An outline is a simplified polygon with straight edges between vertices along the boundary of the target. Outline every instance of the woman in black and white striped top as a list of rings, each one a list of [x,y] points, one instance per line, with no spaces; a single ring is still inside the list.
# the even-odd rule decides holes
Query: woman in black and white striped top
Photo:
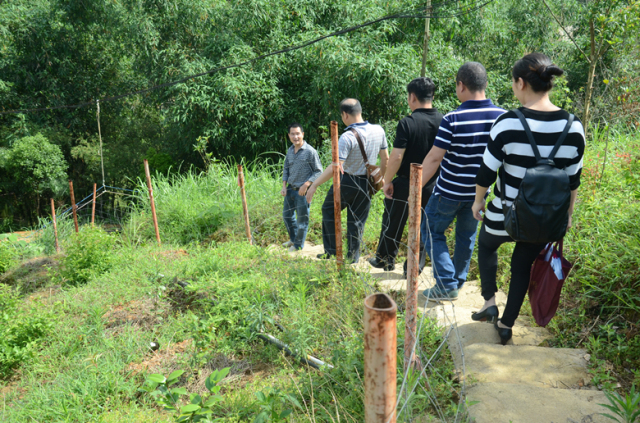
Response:
[[[483,222],[479,237],[478,258],[483,297],[485,301],[483,308],[472,316],[474,320],[496,321],[498,311],[495,303],[497,263],[497,248],[505,242],[514,242],[504,230],[504,218],[500,199],[502,186],[501,177],[505,178],[505,199],[509,207],[515,198],[526,170],[535,166],[536,160],[523,127],[515,113],[511,111],[500,116],[493,125],[481,167],[476,178],[476,197],[473,207],[474,216]],[[554,76],[563,74],[563,70],[553,64],[545,54],[534,53],[525,56],[514,64],[512,88],[515,95],[523,106],[519,109],[526,118],[542,157],[548,156],[567,123],[569,113],[552,104],[549,98]],[[518,316],[528,288],[531,266],[545,244],[517,242],[511,259],[511,279],[507,303],[501,319],[495,322],[503,345],[511,338],[511,328]],[[571,192],[571,202],[569,210],[569,228],[580,179],[585,142],[583,126],[576,117],[566,138],[555,157],[556,166],[565,170],[569,176]],[[485,197],[488,189],[496,180],[495,189],[496,198],[489,204],[483,217],[480,212],[485,210]],[[498,175],[498,170],[502,165],[505,170]]]

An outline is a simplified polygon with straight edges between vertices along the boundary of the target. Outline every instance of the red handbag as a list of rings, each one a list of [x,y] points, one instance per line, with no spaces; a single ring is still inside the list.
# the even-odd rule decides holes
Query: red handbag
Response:
[[[528,292],[533,316],[537,324],[544,327],[548,324],[555,314],[558,307],[561,291],[565,280],[573,265],[562,256],[563,248],[563,239],[555,243],[550,243],[543,249],[534,262],[530,274],[530,282]]]

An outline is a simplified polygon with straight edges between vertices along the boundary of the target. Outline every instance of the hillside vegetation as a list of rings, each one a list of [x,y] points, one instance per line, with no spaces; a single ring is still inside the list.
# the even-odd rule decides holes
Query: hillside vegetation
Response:
[[[12,239],[0,243],[6,266],[0,287],[7,325],[0,352],[4,403],[1,414],[3,421],[28,421],[35,412],[41,421],[171,421],[171,413],[159,409],[151,395],[140,391],[149,375],[184,371],[173,386],[204,395],[206,378],[216,369],[230,368],[228,377],[220,383],[222,399],[213,405],[213,415],[225,421],[253,420],[264,411],[291,412],[291,421],[363,421],[363,377],[362,298],[376,286],[368,276],[349,271],[337,274],[334,263],[293,259],[275,246],[284,239],[276,166],[249,165],[246,177],[251,220],[257,246],[248,245],[243,227],[239,194],[232,166],[214,164],[208,172],[192,173],[170,181],[161,175],[154,181],[163,247],[157,248],[145,195],[141,195],[121,233],[111,234],[85,224],[79,234],[63,230],[70,220],[62,222],[63,254],[41,255],[52,249],[50,228],[29,244]],[[565,243],[566,256],[576,265],[565,288],[558,314],[549,326],[555,336],[550,345],[586,348],[591,356],[593,384],[602,389],[625,391],[640,382],[638,320],[640,309],[638,220],[640,212],[640,139],[623,133],[597,132],[587,151],[575,223]],[[310,370],[256,337],[261,332],[274,334],[297,351],[317,356],[335,367],[321,371]],[[444,379],[428,379],[440,403],[455,403],[458,384],[447,352],[436,363]],[[377,196],[365,232],[366,250],[370,253],[377,240],[381,216],[381,198]],[[416,394],[402,419],[436,413],[427,399]],[[440,344],[441,332],[430,322],[422,333],[421,344],[428,350]],[[320,239],[319,204],[312,204],[311,243]],[[508,269],[508,247],[500,251],[502,282],[506,284]],[[402,346],[403,308],[399,308],[398,341]],[[446,414],[453,417],[457,408],[452,404]],[[160,348],[154,353],[150,342],[156,342]],[[474,258],[472,276],[477,272]]]

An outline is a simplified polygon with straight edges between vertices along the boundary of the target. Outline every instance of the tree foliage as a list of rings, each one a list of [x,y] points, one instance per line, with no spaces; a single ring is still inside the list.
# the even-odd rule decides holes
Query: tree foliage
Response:
[[[87,107],[59,109],[27,114],[0,115],[0,147],[9,148],[16,140],[39,133],[60,148],[69,166],[68,174],[80,191],[101,180],[95,100],[146,89],[197,73],[240,62],[399,11],[413,10],[420,5],[408,0],[284,0],[275,3],[264,0],[204,0],[195,2],[188,0],[6,0],[0,3],[0,111],[90,103]],[[412,18],[388,20],[290,52],[260,60],[241,67],[216,72],[174,85],[100,104],[100,114],[106,182],[123,187],[139,174],[142,158],[150,159],[162,171],[203,165],[201,155],[193,151],[199,137],[208,138],[208,152],[216,159],[250,157],[269,152],[282,152],[287,145],[286,127],[292,120],[304,124],[307,141],[321,147],[329,121],[339,119],[337,105],[343,97],[359,97],[368,120],[385,125],[392,139],[395,122],[408,113],[405,85],[420,72],[424,20]],[[544,51],[569,72],[555,95],[559,105],[582,111],[590,66],[568,36],[538,0],[495,0],[476,12],[450,17],[454,10],[479,4],[474,0],[464,0],[437,6],[432,21],[427,73],[437,83],[436,106],[446,112],[458,106],[454,91],[456,70],[465,60],[480,60],[490,72],[489,95],[507,108],[516,105],[510,90],[509,68],[526,52]],[[602,23],[596,9],[610,3],[600,0],[546,0],[583,50],[588,42],[589,17],[615,35],[602,34],[601,39],[616,46],[603,51],[594,80],[594,121],[604,120],[602,110],[623,106],[634,111],[638,90],[628,89],[637,78],[637,38],[634,21],[637,16],[637,0],[615,0],[616,6]],[[613,114],[623,120],[631,114]]]

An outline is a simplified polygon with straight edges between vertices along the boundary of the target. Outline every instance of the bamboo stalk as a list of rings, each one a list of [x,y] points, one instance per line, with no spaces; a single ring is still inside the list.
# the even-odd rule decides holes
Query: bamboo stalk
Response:
[[[144,163],[145,171],[147,182],[149,193],[151,208],[154,226],[157,242],[159,247],[161,245],[161,241],[159,231],[155,205],[152,186],[148,162],[145,158]]]
[[[396,382],[397,340],[396,319],[397,305],[387,294],[377,293],[367,297],[364,302],[364,387],[365,423],[396,423],[395,409],[396,405]]]
[[[75,200],[74,192],[73,188],[73,184],[71,180],[69,180],[70,195],[71,199],[72,207],[72,211],[75,228],[76,233],[80,232],[79,231],[78,221],[77,216],[77,206]]]
[[[337,266],[338,270],[341,270],[343,266],[342,235],[341,209],[340,170],[338,148],[338,123],[335,121],[331,121],[331,140],[332,150],[333,172],[333,185],[334,207],[335,237]]]
[[[246,235],[249,240],[249,244],[253,244],[252,236],[251,234],[250,225],[246,195],[245,186],[245,182],[242,165],[238,165],[238,183],[240,187],[241,193],[242,202],[243,210],[243,215],[245,227]]]
[[[55,243],[55,248],[57,253],[60,253],[60,248],[58,238],[57,224],[56,217],[55,207],[53,198],[51,198],[51,205],[52,217],[54,233]]]
[[[419,272],[421,203],[422,185],[422,165],[412,163],[410,174],[409,213],[408,249],[407,266],[407,278],[405,326],[404,365],[405,373],[409,365],[416,363],[416,354],[412,354],[416,341],[417,313],[418,280]]]
[[[92,228],[94,225],[95,218],[96,198],[96,183],[94,183],[93,185],[93,189],[92,208],[91,222]]]

